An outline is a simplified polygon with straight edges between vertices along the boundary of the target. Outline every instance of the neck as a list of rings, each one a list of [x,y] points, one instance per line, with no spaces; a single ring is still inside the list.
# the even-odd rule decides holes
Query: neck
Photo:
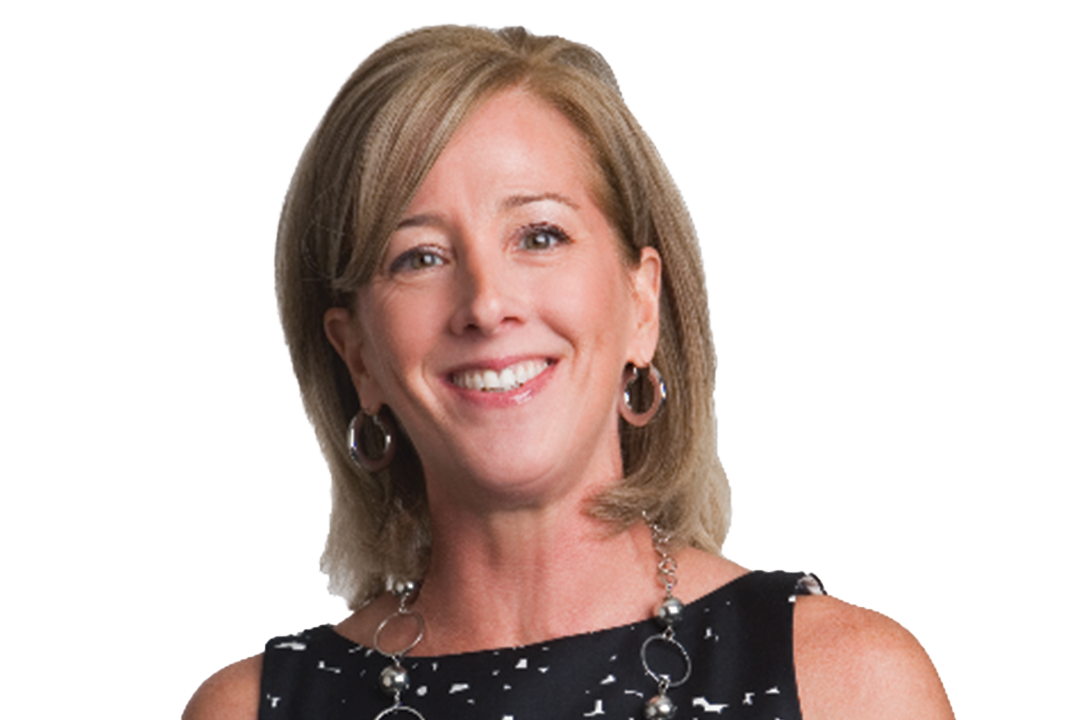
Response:
[[[441,654],[522,645],[650,618],[664,593],[656,574],[657,558],[648,527],[642,522],[622,533],[613,533],[608,525],[585,515],[580,507],[570,510],[550,506],[542,510],[495,513],[481,518],[433,517],[433,557],[414,609],[424,615],[429,631],[414,654]]]

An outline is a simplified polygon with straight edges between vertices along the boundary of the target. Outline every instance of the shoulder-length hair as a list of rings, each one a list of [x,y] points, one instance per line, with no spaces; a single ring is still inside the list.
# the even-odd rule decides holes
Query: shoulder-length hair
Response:
[[[646,516],[664,526],[675,541],[718,553],[729,522],[729,488],[716,452],[713,395],[715,365],[702,264],[693,226],[680,195],[656,151],[624,103],[610,67],[596,50],[558,37],[537,37],[520,28],[488,29],[444,26],[415,30],[384,45],[363,62],[338,93],[304,151],[286,197],[277,235],[276,277],[279,310],[303,400],[329,466],[333,484],[330,529],[321,568],[330,576],[330,589],[357,607],[383,591],[389,578],[422,578],[430,552],[430,523],[421,464],[413,446],[400,428],[397,452],[388,468],[369,474],[351,462],[346,444],[346,426],[361,407],[348,371],[324,334],[323,316],[331,306],[357,311],[357,291],[372,277],[391,234],[422,181],[457,128],[492,95],[511,88],[525,90],[563,113],[578,128],[593,153],[599,177],[598,202],[624,245],[627,263],[636,263],[644,246],[654,247],[663,259],[660,336],[653,363],[666,377],[667,406],[648,426],[639,429],[619,422],[625,480],[594,500],[590,512],[621,530]]]

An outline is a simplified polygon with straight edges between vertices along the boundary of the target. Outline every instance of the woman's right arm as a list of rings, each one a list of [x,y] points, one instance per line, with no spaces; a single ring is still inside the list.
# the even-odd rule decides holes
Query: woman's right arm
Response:
[[[189,702],[182,715],[182,720],[257,720],[259,704],[262,658],[260,654],[228,666],[208,678],[198,689]]]

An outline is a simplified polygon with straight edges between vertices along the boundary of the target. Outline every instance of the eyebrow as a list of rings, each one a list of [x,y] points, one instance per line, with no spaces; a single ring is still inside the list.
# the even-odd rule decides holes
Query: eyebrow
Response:
[[[536,202],[551,201],[558,202],[576,210],[580,207],[569,198],[561,194],[554,192],[547,192],[547,193],[524,195],[513,195],[503,200],[500,204],[502,210],[507,210],[519,207]]]
[[[445,224],[442,218],[436,214],[420,214],[402,219],[397,225],[395,229],[396,230],[412,227],[419,227],[440,225]]]
[[[534,203],[548,201],[556,202],[567,206],[575,210],[579,209],[578,204],[566,196],[555,192],[548,192],[536,194],[512,195],[500,201],[500,208],[503,212]],[[445,224],[445,220],[441,215],[434,213],[423,213],[402,219],[397,225],[395,230],[399,230],[414,227],[421,227],[440,226]]]

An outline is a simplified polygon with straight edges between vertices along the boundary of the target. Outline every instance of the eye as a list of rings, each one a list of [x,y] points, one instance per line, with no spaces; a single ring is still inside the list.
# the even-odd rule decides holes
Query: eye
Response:
[[[565,232],[556,226],[545,224],[529,225],[522,230],[519,242],[521,249],[532,251],[540,251],[549,250],[559,245],[569,242],[569,238]]]
[[[389,269],[391,274],[420,271],[443,265],[446,261],[437,249],[422,246],[407,250],[393,260]]]

